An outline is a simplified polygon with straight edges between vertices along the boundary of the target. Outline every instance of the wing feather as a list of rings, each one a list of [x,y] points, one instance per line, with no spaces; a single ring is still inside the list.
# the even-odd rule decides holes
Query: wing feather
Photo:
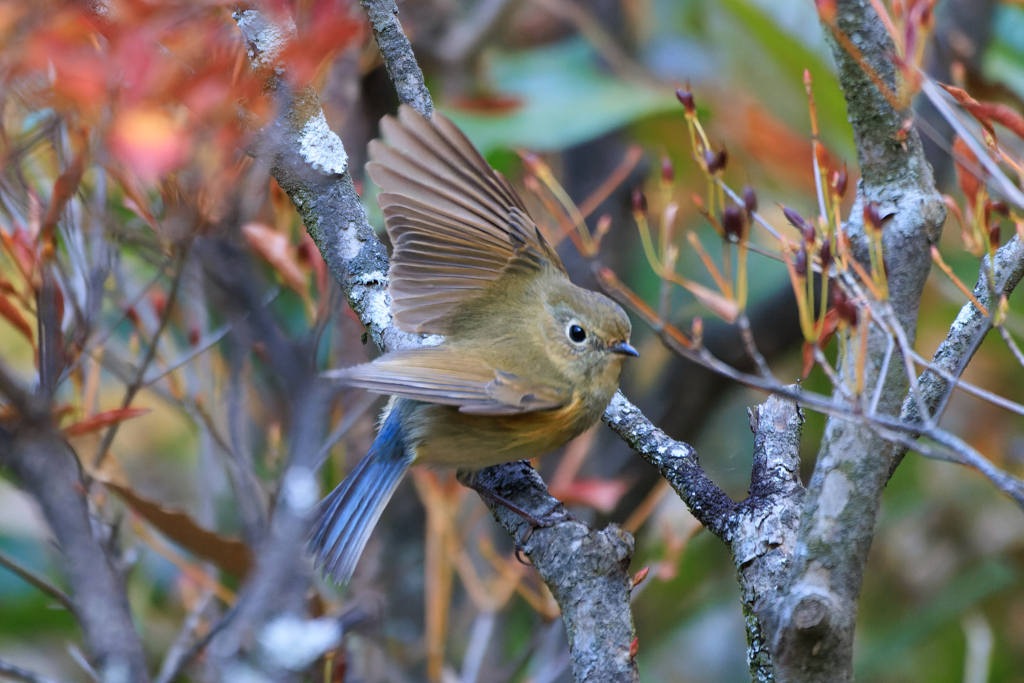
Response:
[[[340,370],[328,371],[324,376],[340,380],[346,385],[364,388],[375,393],[388,394],[416,400],[459,407],[461,412],[489,415],[517,414],[557,408],[566,404],[571,398],[567,392],[550,386],[531,383],[514,374],[496,370],[483,361],[465,357],[445,347],[422,347],[389,353],[372,362]]]
[[[564,273],[564,267],[527,212],[520,197],[504,177],[493,169],[451,121],[436,112],[429,121],[404,104],[397,118],[385,117],[380,124],[386,141],[371,142],[368,173],[382,190],[378,198],[394,248],[390,273],[392,309],[397,325],[412,332],[450,334],[447,323],[456,307],[480,295],[511,271],[524,268],[539,272],[548,267]]]

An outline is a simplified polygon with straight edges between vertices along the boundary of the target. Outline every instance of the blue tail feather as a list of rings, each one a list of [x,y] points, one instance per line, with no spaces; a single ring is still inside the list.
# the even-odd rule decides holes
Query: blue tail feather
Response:
[[[352,471],[318,506],[315,512],[316,521],[309,545],[317,566],[322,566],[325,574],[336,583],[347,583],[376,523],[414,457],[407,449],[401,425],[401,412],[397,404],[391,410],[369,452]]]

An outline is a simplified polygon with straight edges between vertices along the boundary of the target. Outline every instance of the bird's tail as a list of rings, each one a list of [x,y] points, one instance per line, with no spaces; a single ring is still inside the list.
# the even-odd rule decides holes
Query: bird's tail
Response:
[[[317,566],[323,566],[324,576],[329,576],[336,584],[347,583],[376,523],[413,459],[407,451],[400,419],[400,411],[396,405],[390,412],[370,450],[353,470],[317,507],[314,517],[316,521],[309,545]]]

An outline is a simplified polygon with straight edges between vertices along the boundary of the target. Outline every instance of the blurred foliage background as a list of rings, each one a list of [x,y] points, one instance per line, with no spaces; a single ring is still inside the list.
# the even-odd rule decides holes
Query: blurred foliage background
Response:
[[[239,99],[261,113],[229,7],[203,2],[114,2],[102,40],[71,4],[6,2],[0,9],[0,58],[3,173],[0,357],[26,379],[34,374],[34,323],[20,267],[66,163],[88,148],[86,171],[58,230],[67,322],[75,318],[70,301],[91,286],[102,293],[90,333],[68,343],[81,357],[59,393],[68,438],[88,467],[115,422],[123,419],[92,494],[98,517],[112,523],[128,575],[130,603],[156,670],[190,614],[201,635],[233,600],[260,520],[276,495],[289,426],[261,343],[237,339],[238,312],[223,303],[199,257],[170,246],[214,236],[235,247],[224,268],[243,268],[258,292],[259,308],[322,369],[360,362],[373,356],[285,196],[271,181],[255,186],[234,110]],[[715,236],[689,198],[707,190],[692,156],[676,85],[688,81],[713,144],[729,149],[728,183],[756,187],[763,214],[787,234],[779,203],[813,212],[816,205],[804,71],[812,75],[823,144],[856,177],[856,155],[824,34],[809,0],[406,0],[400,13],[440,109],[458,123],[496,166],[522,187],[521,149],[538,152],[577,203],[612,219],[600,258],[654,305],[661,286],[644,257],[630,210],[630,190],[645,186],[653,215],[664,203],[662,157],[675,169],[670,195],[681,203],[677,235]],[[533,570],[515,561],[511,545],[475,498],[444,472],[418,471],[401,486],[348,588],[317,584],[317,610],[345,614],[350,631],[334,659],[309,673],[312,680],[561,681],[571,680],[558,610]],[[860,681],[1024,681],[1024,515],[979,476],[965,468],[912,456],[902,464],[888,488],[864,586],[855,669]],[[591,524],[622,523],[638,535],[634,569],[652,568],[633,600],[642,679],[654,683],[725,683],[748,680],[743,623],[731,559],[640,460],[600,426],[539,464],[554,493]],[[753,442],[744,409],[765,399],[675,358],[638,322],[634,334],[642,359],[627,366],[622,389],[661,427],[696,446],[705,470],[735,499],[746,495]],[[360,14],[343,1],[288,4],[303,37],[289,57],[318,88],[329,123],[344,141],[357,179],[378,119],[398,105]],[[974,95],[1020,107],[1024,92],[1024,7],[1018,2],[940,0],[933,74],[941,80],[960,79]],[[48,595],[0,567],[0,658],[68,682],[89,680],[76,660],[79,637],[74,619]],[[751,315],[759,342],[779,377],[794,382],[801,376],[800,331],[784,267],[754,255],[751,261]],[[34,502],[0,469],[0,554],[60,586],[50,534]],[[1022,419],[957,393],[942,423],[1010,472],[1024,469]],[[354,392],[332,398],[332,424],[341,434],[328,449],[320,481],[327,491],[366,453],[381,403]],[[987,340],[966,379],[1014,400],[1023,399],[1024,371],[998,339]],[[965,298],[937,272],[926,290],[916,348],[930,358]],[[734,332],[680,290],[671,294],[672,319],[686,330],[693,315],[705,316],[708,345],[727,358],[741,356]],[[959,198],[943,126],[921,111],[937,141],[931,158],[943,191]],[[956,273],[973,286],[979,265],[949,224],[940,248]],[[131,407],[150,411],[136,416],[123,412],[126,385],[164,324],[166,328]],[[576,282],[596,287],[587,265],[566,239],[558,246]],[[803,455],[809,473],[825,419],[809,413]],[[79,282],[101,245],[113,266],[100,283]],[[683,249],[680,273],[710,283],[692,249]],[[1016,296],[1008,326],[1024,334],[1024,309]],[[383,228],[371,186],[363,194],[371,221]],[[829,390],[818,369],[805,380],[815,390]],[[211,532],[209,554],[196,550],[201,528]],[[184,678],[204,680],[201,657]]]

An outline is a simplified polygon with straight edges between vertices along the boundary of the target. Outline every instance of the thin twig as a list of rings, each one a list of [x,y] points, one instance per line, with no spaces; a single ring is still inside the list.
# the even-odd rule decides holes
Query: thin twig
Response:
[[[146,355],[137,370],[136,377],[128,387],[121,405],[122,409],[130,407],[132,401],[138,392],[145,384],[145,375],[146,371],[155,358],[161,336],[168,326],[175,306],[184,272],[184,263],[189,251],[188,247],[183,247],[179,256],[176,271],[158,327],[151,340]],[[93,460],[93,469],[98,469],[102,463],[120,427],[120,423],[114,423],[106,432]]]
[[[882,365],[876,378],[875,388],[873,392],[868,414],[874,416],[877,412],[878,405],[880,401],[885,378],[888,374],[888,370],[896,343],[892,335],[885,335],[887,346],[883,358]]]
[[[1,660],[0,661],[0,676],[27,683],[56,683],[54,680],[44,676]]]
[[[998,325],[996,328],[1018,363],[1024,366],[1024,355],[1010,333],[1004,325]]]
[[[74,606],[69,596],[42,576],[23,566],[0,550],[0,565],[6,568],[34,587],[54,598],[70,612],[75,615]]]
[[[190,653],[190,643],[204,613],[215,595],[212,590],[206,589],[197,601],[195,606],[189,613],[183,623],[177,638],[168,651],[161,666],[160,671],[154,683],[171,683],[177,676],[183,664],[183,660]]]

